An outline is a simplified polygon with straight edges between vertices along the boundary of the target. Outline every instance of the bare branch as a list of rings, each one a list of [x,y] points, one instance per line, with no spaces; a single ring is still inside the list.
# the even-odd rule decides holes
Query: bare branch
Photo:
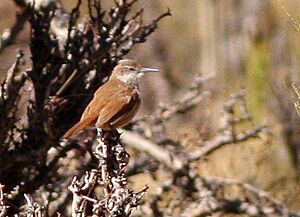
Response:
[[[252,138],[258,138],[258,135],[262,132],[264,132],[267,128],[267,126],[263,125],[255,125],[250,129],[246,131],[235,136],[235,138],[234,138],[230,135],[219,135],[216,137],[211,140],[213,141],[207,141],[203,143],[201,148],[190,154],[190,161],[193,161],[198,160],[206,156],[212,152],[222,147],[227,144],[237,143],[245,141]]]
[[[0,38],[0,52],[7,46],[13,43],[19,33],[23,28],[25,23],[26,22],[29,15],[28,10],[24,8],[25,9],[18,10],[20,11],[16,13],[16,20],[12,27],[8,29],[4,30]]]
[[[137,134],[133,133],[129,131],[122,130],[121,133],[122,131],[121,141],[130,146],[143,153],[145,152],[158,161],[164,165],[169,169],[175,172],[183,169],[184,164],[182,160],[168,152],[168,151],[164,149],[160,146],[152,142]]]
[[[25,200],[26,198],[27,206],[27,210],[26,208],[27,216],[28,217],[42,217],[46,216],[44,214],[44,207],[39,205],[38,203],[34,202],[32,196],[28,194],[24,194]]]
[[[0,216],[3,217],[7,216],[7,211],[9,207],[9,206],[6,205],[5,201],[4,194],[3,190],[5,186],[1,184],[0,185]]]

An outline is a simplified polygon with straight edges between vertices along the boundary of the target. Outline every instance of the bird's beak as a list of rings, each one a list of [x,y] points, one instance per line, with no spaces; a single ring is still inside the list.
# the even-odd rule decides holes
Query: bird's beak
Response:
[[[139,78],[143,77],[144,73],[151,72],[157,72],[160,70],[153,68],[148,68],[144,67],[142,68],[141,68],[137,76],[139,77],[137,78]]]
[[[145,68],[147,67],[143,68],[140,70],[140,73],[153,72],[158,72],[159,70],[160,69],[150,68]]]

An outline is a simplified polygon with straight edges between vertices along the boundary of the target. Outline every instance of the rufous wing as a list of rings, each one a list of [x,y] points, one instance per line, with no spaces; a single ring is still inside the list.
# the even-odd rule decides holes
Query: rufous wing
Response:
[[[134,116],[137,112],[140,106],[140,102],[141,102],[138,90],[136,89],[129,92],[131,93],[126,96],[127,97],[122,96],[118,97],[118,100],[114,100],[109,102],[104,106],[100,112],[99,117],[96,123],[96,126],[107,130],[112,129],[119,128],[124,126],[129,123]]]

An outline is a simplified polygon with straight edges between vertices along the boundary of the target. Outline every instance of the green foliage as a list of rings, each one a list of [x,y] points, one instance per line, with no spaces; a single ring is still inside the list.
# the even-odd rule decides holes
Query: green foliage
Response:
[[[261,114],[264,108],[265,103],[268,92],[268,80],[267,73],[268,75],[269,53],[268,44],[264,41],[258,41],[260,42],[255,41],[252,45],[246,58],[246,73],[247,87],[249,99],[249,107],[254,116],[255,119],[261,119],[260,113]]]

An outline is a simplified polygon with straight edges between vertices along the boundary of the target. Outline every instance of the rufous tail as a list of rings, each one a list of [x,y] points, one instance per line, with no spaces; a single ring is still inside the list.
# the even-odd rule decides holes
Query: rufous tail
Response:
[[[67,139],[71,138],[70,137],[74,136],[84,129],[89,126],[93,126],[92,125],[93,120],[85,119],[86,120],[80,121],[77,123],[64,134],[62,138]]]

